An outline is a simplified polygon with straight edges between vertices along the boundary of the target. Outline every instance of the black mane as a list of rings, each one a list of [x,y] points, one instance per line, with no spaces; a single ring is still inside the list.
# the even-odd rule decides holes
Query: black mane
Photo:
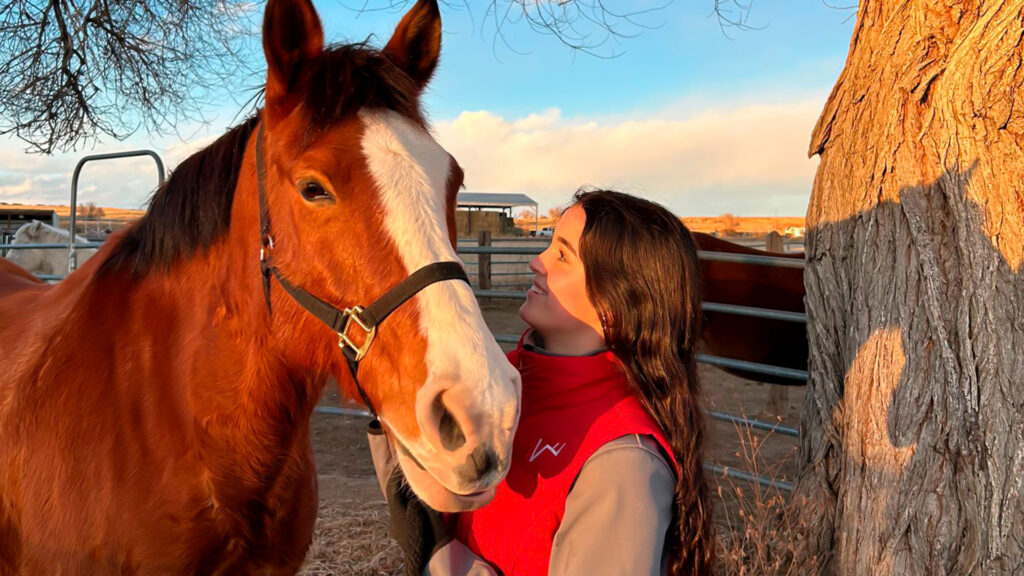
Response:
[[[331,126],[355,113],[362,108],[376,108],[389,109],[422,123],[422,116],[419,106],[420,89],[412,78],[400,69],[378,50],[370,48],[366,43],[331,46],[322,54],[310,72],[308,92],[304,104],[311,117],[311,127],[318,129]]]

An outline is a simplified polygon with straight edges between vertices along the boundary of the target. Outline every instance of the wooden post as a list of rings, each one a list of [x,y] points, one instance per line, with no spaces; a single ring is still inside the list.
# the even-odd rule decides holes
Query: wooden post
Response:
[[[781,235],[776,231],[772,231],[767,235],[766,242],[766,252],[785,253],[785,248],[782,235]]]
[[[491,254],[478,254],[478,285],[480,289],[485,290],[491,289]],[[478,246],[482,247],[487,246],[491,246],[491,233],[488,229],[479,232]]]
[[[789,386],[776,384],[764,384],[770,387],[768,391],[768,396],[764,411],[770,418],[784,418],[788,416],[789,408]]]

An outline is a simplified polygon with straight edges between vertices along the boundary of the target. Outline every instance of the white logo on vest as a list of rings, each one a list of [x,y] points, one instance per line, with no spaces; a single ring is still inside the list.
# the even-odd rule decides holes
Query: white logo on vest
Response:
[[[542,448],[541,445],[543,441],[542,439],[538,439],[538,441],[529,460],[531,463],[539,456],[546,451],[557,457],[565,446],[565,443],[550,445],[552,444],[545,444]]]

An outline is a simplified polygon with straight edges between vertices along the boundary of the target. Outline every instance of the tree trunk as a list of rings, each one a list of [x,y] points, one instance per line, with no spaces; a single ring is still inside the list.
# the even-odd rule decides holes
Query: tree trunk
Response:
[[[815,129],[809,153],[821,155],[807,217],[808,233],[806,273],[810,385],[803,412],[802,469],[792,515],[803,522],[792,540],[797,573],[848,574],[1007,574],[1024,572],[1024,273],[1024,103],[1022,59],[1024,4],[1019,1],[861,0],[847,62]]]

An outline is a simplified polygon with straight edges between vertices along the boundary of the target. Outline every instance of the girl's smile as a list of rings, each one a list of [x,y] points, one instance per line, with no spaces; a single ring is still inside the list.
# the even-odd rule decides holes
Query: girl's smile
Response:
[[[586,215],[582,208],[574,206],[565,211],[555,227],[551,242],[547,249],[530,262],[530,268],[535,274],[532,286],[528,289],[526,301],[520,309],[520,317],[536,331],[548,350],[556,351],[552,347],[561,349],[564,354],[581,347],[585,353],[603,346],[603,331],[598,314],[587,292],[586,276],[579,245],[586,222]]]

